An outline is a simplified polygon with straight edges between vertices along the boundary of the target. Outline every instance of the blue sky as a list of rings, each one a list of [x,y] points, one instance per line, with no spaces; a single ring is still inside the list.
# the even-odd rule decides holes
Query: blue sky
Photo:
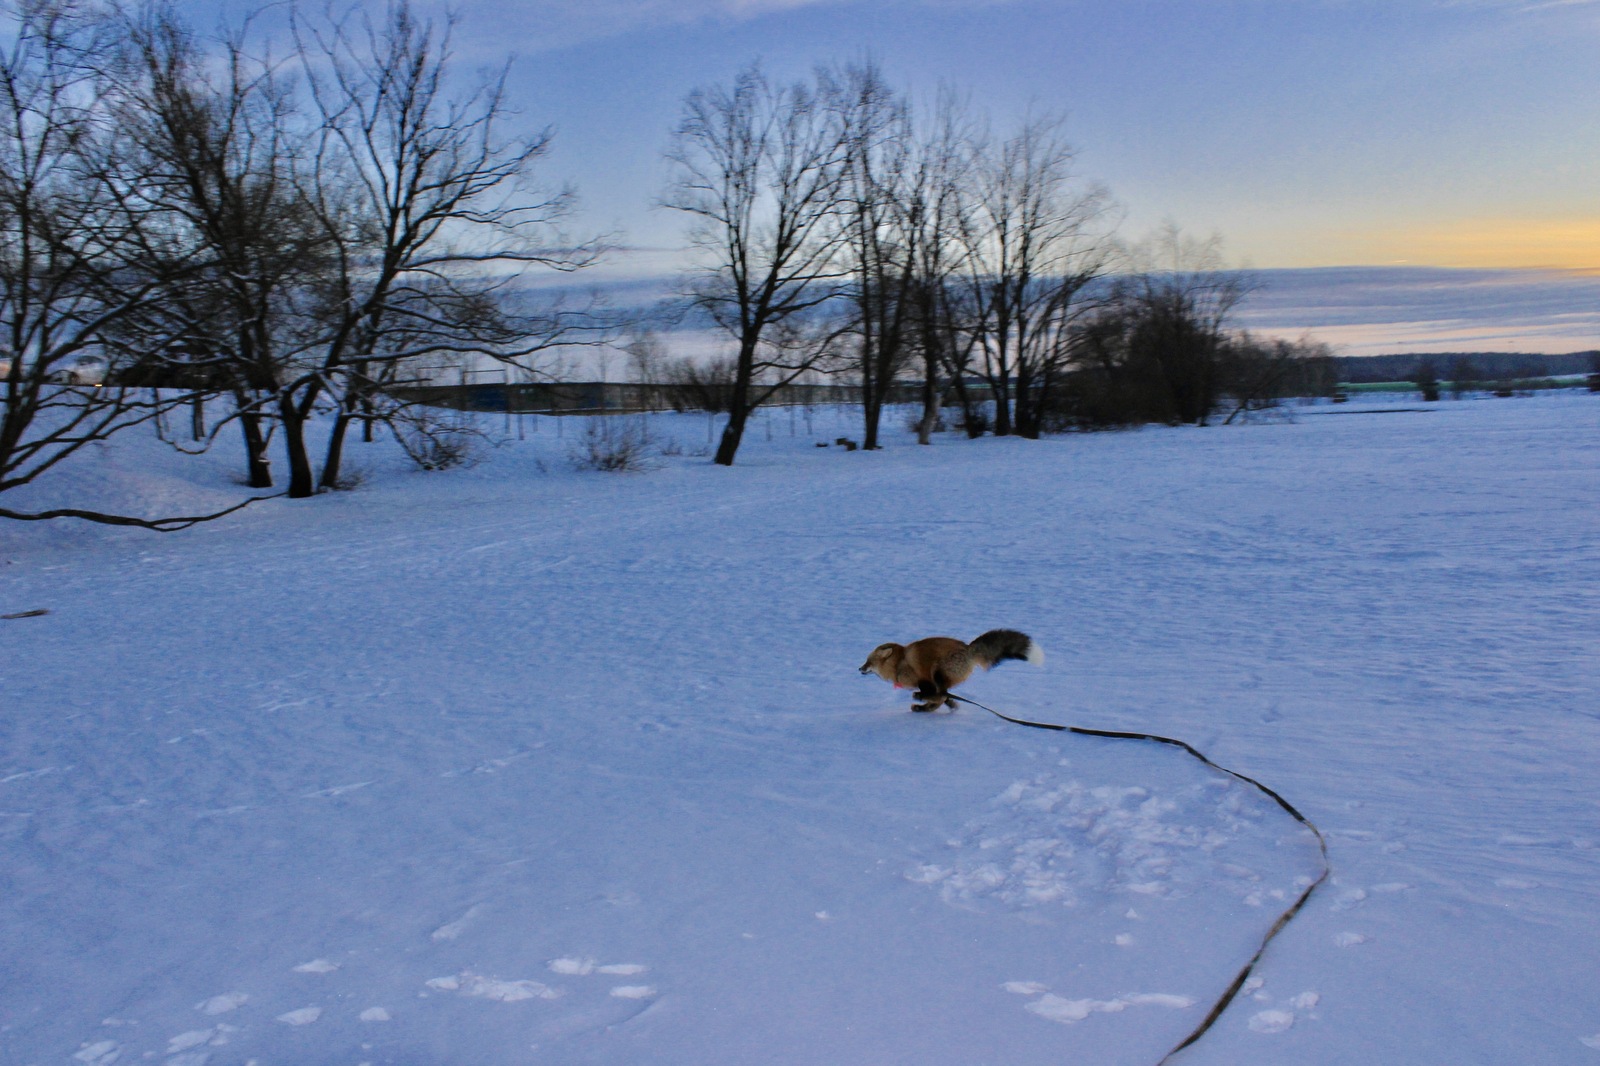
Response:
[[[1259,267],[1413,263],[1444,266],[1600,268],[1600,145],[1595,113],[1600,90],[1600,4],[1473,0],[933,0],[810,2],[803,0],[611,0],[532,2],[480,0],[465,6],[464,46],[485,54],[511,47],[521,56],[516,77],[531,116],[547,117],[562,131],[551,167],[579,181],[595,219],[616,220],[644,244],[668,240],[678,224],[645,206],[663,179],[658,157],[683,95],[697,84],[722,82],[757,55],[777,74],[802,74],[816,62],[871,54],[904,87],[926,96],[943,80],[964,88],[1002,121],[1029,108],[1063,112],[1085,176],[1106,182],[1128,210],[1128,229],[1137,232],[1170,217],[1189,230],[1222,233],[1235,254]]]
[[[612,272],[638,272],[670,263],[683,221],[652,205],[667,176],[660,157],[684,95],[697,86],[724,82],[758,56],[775,76],[804,76],[816,63],[872,55],[895,83],[926,99],[943,82],[963,89],[1002,126],[1029,110],[1062,113],[1083,177],[1106,183],[1126,211],[1125,236],[1136,237],[1168,219],[1197,234],[1219,233],[1234,261],[1264,270],[1355,265],[1600,270],[1600,0],[465,0],[456,45],[465,66],[515,55],[514,94],[529,124],[553,124],[558,134],[545,176],[575,184],[583,198],[582,226],[619,231],[629,244],[662,251],[614,262]],[[1600,346],[1599,326],[1581,342],[1559,348]],[[217,7],[191,3],[203,22]]]

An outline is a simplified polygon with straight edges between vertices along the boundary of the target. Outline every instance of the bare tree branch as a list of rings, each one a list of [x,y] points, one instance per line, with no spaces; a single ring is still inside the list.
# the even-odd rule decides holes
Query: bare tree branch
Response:
[[[76,518],[99,524],[138,527],[160,532],[174,532],[230,515],[261,501],[278,498],[286,493],[279,493],[267,496],[252,497],[224,510],[200,516],[148,519],[116,515],[74,508],[64,508],[35,513],[18,512],[0,506],[0,517],[23,521],[38,521],[65,518]]]

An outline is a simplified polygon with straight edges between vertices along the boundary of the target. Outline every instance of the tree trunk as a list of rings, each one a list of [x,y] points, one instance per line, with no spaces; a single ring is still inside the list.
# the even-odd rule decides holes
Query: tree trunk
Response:
[[[729,417],[714,457],[716,465],[731,466],[741,442],[748,418],[753,408],[750,398],[753,384],[753,372],[759,328],[755,328],[742,338],[734,380],[728,399]]]
[[[339,483],[343,444],[352,415],[348,407],[341,407],[330,434],[319,487],[325,490],[337,488]]]
[[[1012,432],[1011,408],[1008,383],[1005,377],[992,380],[992,393],[994,401],[994,418],[993,433],[997,436],[1009,436]]]
[[[969,439],[978,439],[984,432],[975,402],[970,394],[962,377],[958,375],[951,379],[963,417],[963,427]]]
[[[742,400],[732,407],[715,455],[714,461],[717,465],[732,466],[735,455],[739,447],[749,414]]]
[[[878,441],[882,410],[882,400],[874,396],[867,396],[864,403],[864,422],[863,449],[868,451],[877,450],[880,446]]]
[[[940,413],[940,394],[937,382],[937,367],[934,360],[928,358],[925,362],[925,370],[921,390],[921,395],[923,412],[917,428],[918,445],[931,445],[931,438]]]
[[[1034,391],[1034,384],[1031,374],[1019,371],[1016,384],[1015,397],[1014,432],[1019,436],[1029,439],[1037,439],[1040,434],[1040,423]]]
[[[869,361],[864,361],[863,366],[862,398],[863,420],[863,448],[868,451],[877,449],[884,391],[875,366]]]
[[[287,494],[290,498],[308,498],[316,494],[311,462],[305,439],[305,421],[292,401],[286,398],[280,404],[282,425],[285,439],[285,448],[289,466],[289,482]]]
[[[272,488],[271,460],[267,450],[267,443],[261,427],[261,416],[258,412],[248,411],[240,414],[239,418],[247,456],[248,482],[250,488]],[[241,399],[241,406],[246,402]]]

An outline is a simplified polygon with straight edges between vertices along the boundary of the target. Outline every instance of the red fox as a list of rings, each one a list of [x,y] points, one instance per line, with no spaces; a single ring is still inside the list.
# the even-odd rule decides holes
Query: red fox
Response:
[[[923,712],[933,711],[951,701],[949,690],[967,679],[978,665],[988,670],[999,662],[1010,659],[1024,660],[1039,666],[1043,660],[1043,652],[1029,636],[1015,630],[995,629],[984,633],[969,644],[950,637],[929,637],[908,644],[886,643],[875,648],[860,669],[862,675],[874,673],[901,688],[915,688],[917,698],[923,701],[912,705],[912,711]]]

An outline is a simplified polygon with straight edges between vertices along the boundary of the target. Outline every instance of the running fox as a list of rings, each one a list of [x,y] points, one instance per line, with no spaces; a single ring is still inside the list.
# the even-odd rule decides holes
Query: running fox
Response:
[[[1043,652],[1029,636],[1015,630],[996,629],[984,633],[969,644],[950,637],[929,637],[908,644],[886,643],[875,648],[860,669],[862,675],[874,673],[901,688],[915,688],[917,698],[923,701],[912,705],[912,711],[925,712],[933,711],[951,701],[949,690],[967,679],[978,665],[988,670],[999,662],[1010,659],[1024,660],[1039,666],[1043,660]]]

